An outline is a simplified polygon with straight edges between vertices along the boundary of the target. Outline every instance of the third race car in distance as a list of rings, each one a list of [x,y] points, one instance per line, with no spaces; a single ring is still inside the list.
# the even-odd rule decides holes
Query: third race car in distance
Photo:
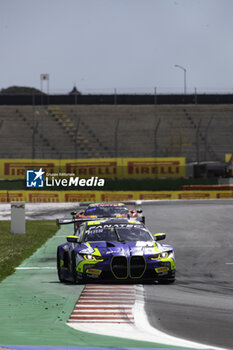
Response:
[[[83,222],[73,236],[68,236],[66,242],[58,246],[57,251],[57,261],[58,277],[61,282],[85,283],[86,280],[99,281],[118,281],[122,282],[127,281],[137,282],[145,281],[167,283],[172,283],[175,279],[175,273],[176,267],[173,246],[158,243],[159,240],[165,239],[165,233],[158,233],[153,236],[144,225],[138,221],[121,218],[109,219]]]
[[[140,209],[136,210],[127,208],[127,206],[123,203],[118,203],[120,202],[112,203],[104,202],[102,203],[95,203],[89,204],[87,208],[86,209],[79,212],[76,216],[77,219],[100,218],[118,217],[118,218],[122,217],[129,218],[134,218],[139,221],[145,223],[145,218],[142,214],[142,210]]]

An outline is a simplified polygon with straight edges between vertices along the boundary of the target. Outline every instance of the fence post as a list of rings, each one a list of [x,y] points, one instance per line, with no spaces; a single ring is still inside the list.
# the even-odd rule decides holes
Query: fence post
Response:
[[[194,99],[196,105],[197,103],[197,89],[195,87],[195,91],[194,96],[195,94]]]
[[[201,118],[198,123],[197,129],[196,132],[196,151],[197,167],[197,172],[199,178],[200,175],[200,152],[199,137],[199,133],[201,122]]]
[[[157,145],[158,147],[157,142],[157,134],[160,123],[160,118],[159,118],[156,125],[155,124],[154,139],[154,155],[155,157],[158,156],[157,147],[158,149]],[[156,123],[156,120],[155,121]]]
[[[32,136],[32,159],[35,159],[35,136],[38,129],[38,124],[39,124],[37,121],[35,125],[33,125]]]
[[[114,104],[117,105],[117,90],[118,89],[114,88]]]
[[[115,158],[119,157],[118,156],[118,131],[120,120],[118,119],[116,123],[115,130],[115,138],[114,136],[115,142]]]
[[[211,116],[208,122],[205,132],[205,148],[204,155],[204,159],[207,160],[207,145],[208,131],[211,123],[213,119],[213,116]]]
[[[157,105],[157,89],[155,86],[154,91],[154,104]]]
[[[74,145],[75,147],[75,157],[77,160],[78,152],[78,140],[77,140],[79,128],[80,120],[79,118],[76,125],[75,134],[75,141],[74,139],[75,143]]]

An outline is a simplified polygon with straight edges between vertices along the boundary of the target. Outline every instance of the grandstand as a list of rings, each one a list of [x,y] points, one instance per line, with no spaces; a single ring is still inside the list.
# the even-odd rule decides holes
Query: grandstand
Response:
[[[0,105],[0,158],[91,158],[114,157],[162,157],[179,156],[186,157],[186,162],[205,161],[220,161],[224,162],[226,153],[231,153],[233,148],[232,132],[233,128],[233,104],[225,104],[197,105],[193,104],[165,105],[79,105],[60,105],[12,106]]]

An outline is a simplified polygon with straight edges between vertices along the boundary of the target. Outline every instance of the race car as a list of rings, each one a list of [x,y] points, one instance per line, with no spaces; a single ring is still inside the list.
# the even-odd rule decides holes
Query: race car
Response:
[[[159,240],[165,239],[166,233],[159,233],[152,235],[143,223],[133,220],[123,218],[117,219],[108,219],[88,221],[82,223],[74,235],[68,236],[66,242],[58,246],[57,251],[57,267],[59,280],[62,282],[83,283],[89,280],[102,281],[131,281],[135,282],[140,281],[156,281],[166,283],[174,283],[176,267],[173,246],[158,243]]]
[[[140,221],[144,223],[145,223],[145,218],[142,214],[142,210],[140,209],[137,210],[133,209],[128,209],[124,203],[106,203],[102,202],[104,203],[97,203],[89,204],[89,206],[84,210],[83,210],[76,214],[76,218],[82,219],[87,218],[95,218],[116,217],[122,217],[131,218],[129,217],[135,218]]]

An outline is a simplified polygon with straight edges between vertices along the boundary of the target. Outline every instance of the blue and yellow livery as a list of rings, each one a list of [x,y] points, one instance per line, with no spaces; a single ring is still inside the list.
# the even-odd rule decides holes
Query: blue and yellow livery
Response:
[[[81,223],[74,235],[68,236],[66,242],[58,247],[57,252],[57,261],[58,277],[61,282],[69,281],[75,283],[81,283],[89,280],[110,281],[132,281],[136,282],[149,281],[156,281],[166,283],[172,283],[175,279],[175,273],[176,267],[173,247],[169,245],[161,244],[158,241],[165,238],[165,233],[158,233],[153,236],[145,226],[144,224],[136,220],[110,218],[111,219],[98,219]]]

